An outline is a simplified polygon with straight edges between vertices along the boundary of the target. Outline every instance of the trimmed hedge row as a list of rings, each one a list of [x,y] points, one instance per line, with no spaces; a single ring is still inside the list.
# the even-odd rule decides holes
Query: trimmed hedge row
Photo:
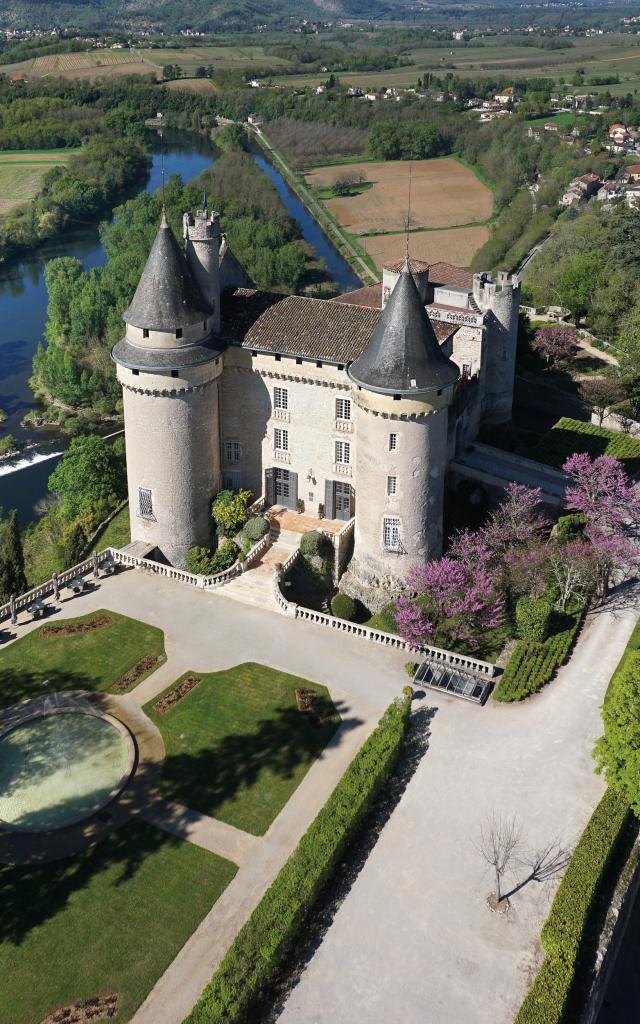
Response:
[[[356,755],[325,805],[321,810],[229,949],[220,966],[185,1022],[189,1024],[240,1024],[249,1020],[253,1006],[298,938],[307,916],[341,860],[346,847],[359,828],[396,764],[409,721],[411,698],[406,697],[391,704],[373,732]]]
[[[541,941],[546,957],[515,1019],[514,1024],[561,1024],[574,976],[576,963],[591,908],[605,870],[623,830],[629,811],[628,801],[618,792],[608,789],[593,813],[580,839],[556,894],[548,917],[541,934]]]
[[[576,612],[567,614],[568,625],[561,631],[554,634],[542,643],[527,641],[518,642],[501,679],[493,694],[493,698],[499,701],[508,702],[521,700],[538,691],[551,680],[559,667],[563,665],[568,658],[586,610],[582,609]]]

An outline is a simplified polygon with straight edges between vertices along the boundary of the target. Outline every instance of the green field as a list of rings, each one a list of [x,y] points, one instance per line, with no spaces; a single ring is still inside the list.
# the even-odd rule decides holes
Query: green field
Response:
[[[640,441],[625,434],[608,430],[593,424],[568,418],[562,418],[527,453],[528,457],[545,464],[560,468],[569,456],[575,453],[587,453],[593,458],[602,455],[607,455],[620,461],[628,473],[632,474],[640,470]]]
[[[161,785],[162,795],[256,835],[263,835],[297,787],[313,762],[335,731],[339,718],[325,687],[258,664],[247,663],[219,673],[187,672],[183,678],[195,675],[201,682],[163,715],[152,709],[158,697],[143,708],[161,731],[167,753]],[[314,726],[307,716],[297,711],[294,691],[296,687],[310,687],[317,691],[326,718],[322,725]]]
[[[72,155],[80,150],[68,149],[43,151],[0,151],[0,214],[6,213],[18,205],[34,197],[39,191],[43,175],[53,167],[66,164]]]
[[[573,124],[575,114],[569,111],[565,111],[560,113],[534,119],[526,121],[527,126],[536,126],[541,127],[547,124],[555,124],[561,127],[567,127]]]
[[[108,547],[121,548],[129,544],[131,540],[130,529],[130,519],[129,506],[125,505],[105,528],[95,541],[93,550],[100,551]]]
[[[43,680],[48,680],[52,690],[73,689],[105,691],[122,675],[146,655],[164,657],[164,639],[162,631],[154,627],[111,611],[97,611],[79,618],[50,620],[52,625],[83,622],[103,616],[109,616],[112,621],[92,631],[75,635],[59,636],[42,635],[42,626],[0,651],[0,676],[3,684],[0,693],[0,707],[10,706],[18,701],[41,695]],[[70,592],[62,591],[63,599]]]
[[[229,45],[223,46],[190,47],[182,49],[146,49],[138,51],[145,61],[160,67],[167,64],[178,64],[187,75],[194,72],[198,66],[213,65],[214,69],[265,71],[273,69],[275,71],[290,66],[290,61],[279,57],[267,55],[262,46]]]
[[[0,974],[2,981],[0,1024],[35,1024],[63,1005],[113,993],[118,994],[116,1021],[126,1023],[237,872],[234,865],[192,844],[173,838],[151,826],[133,822],[112,833],[106,840],[78,855],[48,864],[32,866],[0,866],[2,937],[0,943]]]

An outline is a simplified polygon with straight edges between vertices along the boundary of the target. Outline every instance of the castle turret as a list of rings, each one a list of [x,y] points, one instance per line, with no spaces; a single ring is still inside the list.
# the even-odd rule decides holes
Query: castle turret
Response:
[[[212,328],[215,333],[220,332],[220,250],[221,240],[219,214],[215,212],[208,215],[205,196],[203,200],[203,208],[196,211],[195,215],[188,213],[183,214],[183,233],[186,245],[186,257],[200,290],[212,310]]]
[[[442,354],[407,260],[368,345],[349,368],[355,408],[357,501],[354,554],[342,587],[375,610],[389,599],[389,592],[399,589],[410,565],[441,554],[444,487],[447,462],[448,409],[459,374],[458,367]]]
[[[210,501],[220,487],[219,394],[222,346],[214,332],[216,310],[202,291],[164,216],[131,304],[122,316],[126,324],[125,337],[115,345],[112,355],[123,392],[128,483],[132,541],[139,541],[157,549],[157,557],[182,567],[189,547],[209,544],[211,533]]]
[[[409,258],[409,265],[412,276],[423,304],[427,303],[429,295],[429,264],[425,261]],[[405,259],[393,263],[385,264],[383,268],[382,307],[386,306],[391,294],[400,278],[405,266]]]
[[[518,276],[499,271],[496,283],[488,273],[473,275],[473,297],[480,309],[489,314],[485,319],[486,354],[484,360],[482,383],[482,414],[485,421],[498,424],[511,420],[515,371],[520,295],[520,284]]]

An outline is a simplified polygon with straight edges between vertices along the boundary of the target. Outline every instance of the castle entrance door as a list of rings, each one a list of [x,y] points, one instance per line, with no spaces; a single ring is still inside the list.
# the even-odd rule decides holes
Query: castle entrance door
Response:
[[[274,481],[274,504],[278,504],[294,510],[297,506],[297,474],[283,468],[278,467],[274,467],[273,473]]]
[[[351,516],[352,489],[350,484],[344,482],[336,481],[334,485],[335,518],[342,520],[349,520]]]

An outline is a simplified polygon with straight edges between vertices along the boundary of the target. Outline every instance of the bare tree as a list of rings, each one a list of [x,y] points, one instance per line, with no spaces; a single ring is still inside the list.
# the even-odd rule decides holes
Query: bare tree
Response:
[[[521,830],[515,816],[509,817],[494,812],[480,827],[480,840],[478,846],[479,851],[485,862],[493,869],[495,881],[495,900],[497,904],[501,903],[504,897],[502,893],[502,880],[507,869],[518,849],[521,841]]]

